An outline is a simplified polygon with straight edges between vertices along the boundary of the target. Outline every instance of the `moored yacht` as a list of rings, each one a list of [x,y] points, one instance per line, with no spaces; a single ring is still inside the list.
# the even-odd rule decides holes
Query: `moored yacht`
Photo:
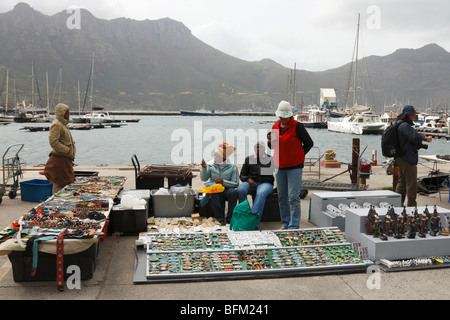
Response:
[[[302,113],[296,114],[294,115],[294,119],[302,123],[305,127],[310,128],[327,128],[327,122],[325,118],[327,112],[316,107],[312,107],[306,112],[308,113]]]
[[[329,131],[355,134],[359,135],[368,134],[382,134],[387,126],[386,122],[382,122],[380,116],[373,114],[370,112],[364,112],[351,115],[344,117],[337,121],[328,121],[327,125]]]

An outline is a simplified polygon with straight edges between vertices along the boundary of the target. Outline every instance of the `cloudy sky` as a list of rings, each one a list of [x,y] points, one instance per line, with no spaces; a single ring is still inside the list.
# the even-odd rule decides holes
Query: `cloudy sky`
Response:
[[[263,0],[69,0],[0,0],[0,12],[8,12],[19,2],[26,2],[35,9],[50,16],[73,6],[85,8],[99,18],[108,19],[123,17],[139,20],[153,20],[168,17],[181,22],[189,28],[196,37],[219,50],[244,60],[253,61],[269,58],[289,68],[294,68],[294,62],[299,70],[320,71],[338,67],[352,60],[357,27],[358,12],[361,17],[360,57],[375,55],[387,55],[400,48],[419,48],[430,43],[436,43],[450,52],[450,1],[446,0]]]

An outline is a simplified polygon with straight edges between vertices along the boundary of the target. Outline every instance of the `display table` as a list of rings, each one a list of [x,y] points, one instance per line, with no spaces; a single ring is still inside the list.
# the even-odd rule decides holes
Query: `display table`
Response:
[[[311,194],[310,215],[310,220],[316,227],[337,227],[342,231],[346,231],[345,220],[345,209],[339,209],[343,206],[351,207],[353,205],[361,207],[368,204],[378,206],[385,204],[388,204],[394,206],[401,206],[401,198],[400,194],[390,191],[379,190],[381,191],[365,191],[343,192],[323,192]]]
[[[8,255],[13,267],[14,281],[54,281],[56,277],[55,272],[46,272],[50,270],[55,270],[57,263],[65,269],[58,271],[65,276],[65,270],[71,263],[80,266],[82,280],[92,277],[93,271],[98,250],[98,243],[105,235],[110,212],[113,205],[113,201],[122,189],[126,179],[125,177],[77,177],[75,181],[45,201],[26,212],[8,227],[0,232],[0,255]],[[63,265],[64,257],[67,263]]]
[[[359,242],[363,246],[368,248],[368,256],[370,260],[377,261],[384,259],[392,260],[430,257],[436,255],[441,255],[450,254],[450,236],[445,236],[441,235],[433,236],[428,232],[425,238],[421,238],[417,235],[412,239],[407,238],[399,239],[389,236],[388,240],[384,241],[371,235],[366,235],[366,222],[368,214],[368,208],[362,209],[347,209],[346,216],[346,236],[349,241],[354,242]],[[446,215],[450,217],[450,210],[445,208],[437,207],[440,218],[444,224]],[[381,219],[386,215],[388,208],[376,208],[376,212]],[[396,214],[402,214],[403,208],[401,207],[394,207]],[[406,211],[408,215],[412,214],[416,208],[407,207]],[[420,215],[425,211],[425,206],[417,208]],[[429,212],[433,213],[433,208],[429,208]]]
[[[316,229],[248,231],[209,233],[157,234],[148,234],[143,243],[137,246],[136,254],[134,284],[161,282],[208,280],[292,276],[342,272],[363,272],[373,263],[364,256],[365,250],[358,245],[349,243],[342,232],[337,228],[320,228]]]

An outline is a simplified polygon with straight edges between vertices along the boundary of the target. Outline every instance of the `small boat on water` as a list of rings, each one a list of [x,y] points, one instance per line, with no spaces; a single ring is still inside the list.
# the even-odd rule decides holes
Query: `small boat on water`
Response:
[[[116,122],[115,118],[110,116],[108,112],[101,112],[93,111],[93,112],[82,115],[78,117],[73,117],[72,120],[73,123],[85,123],[89,124],[100,123],[107,123]]]
[[[449,129],[448,125],[445,121],[444,119],[439,116],[428,116],[426,117],[425,117],[423,122],[421,125],[417,124],[415,124],[416,129],[420,132],[433,133],[448,133]]]
[[[6,124],[14,122],[14,116],[12,115],[0,115],[0,123],[6,123]]]
[[[347,116],[342,118],[337,121],[328,121],[327,123],[329,131],[355,134],[359,135],[370,134],[382,134],[387,127],[387,123],[382,122],[380,116],[373,114],[370,112],[365,112],[363,113],[359,113],[352,115]]]
[[[183,116],[226,116],[230,115],[228,113],[216,112],[213,110],[210,112],[209,112],[205,110],[192,111],[184,110],[180,110],[180,114]]]
[[[394,112],[387,111],[382,115],[381,116],[381,121],[389,125],[389,124],[394,123],[397,121],[398,113]]]
[[[329,112],[329,117],[332,118],[342,118],[349,114],[343,110],[333,109],[332,108]]]
[[[91,130],[91,125],[87,124],[84,124],[80,125],[69,127],[69,129],[78,130]]]
[[[31,132],[38,132],[45,131],[49,131],[49,127],[45,127],[31,126],[26,126],[28,127],[24,127],[19,130],[27,130]]]
[[[432,133],[448,133],[449,128],[448,128],[446,124],[441,122],[437,122],[431,121],[419,127],[418,130],[419,132]]]
[[[317,108],[310,108],[307,113],[303,113],[295,114],[293,118],[303,124],[306,128],[327,128],[327,122],[325,118],[327,112],[325,110],[321,110]]]

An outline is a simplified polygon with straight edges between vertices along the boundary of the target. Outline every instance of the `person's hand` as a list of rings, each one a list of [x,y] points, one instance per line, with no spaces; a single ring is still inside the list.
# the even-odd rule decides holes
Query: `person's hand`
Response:
[[[427,142],[431,142],[432,141],[432,137],[430,136],[425,136],[425,141]]]
[[[204,169],[205,168],[207,167],[206,163],[204,159],[202,159],[201,165]]]
[[[247,179],[248,184],[249,182],[250,187],[254,188],[258,187],[257,186],[256,182],[252,179],[248,178],[250,179]]]
[[[218,178],[214,181],[218,184],[222,184],[222,186],[224,182],[222,178]]]

